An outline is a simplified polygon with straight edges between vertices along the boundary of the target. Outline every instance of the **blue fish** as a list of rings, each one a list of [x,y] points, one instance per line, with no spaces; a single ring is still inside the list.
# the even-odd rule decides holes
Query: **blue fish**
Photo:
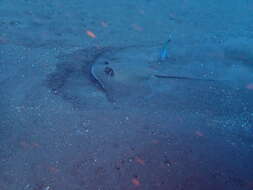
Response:
[[[159,59],[161,61],[165,61],[169,56],[168,50],[169,48],[169,44],[171,40],[170,39],[166,41],[163,46],[160,52]]]

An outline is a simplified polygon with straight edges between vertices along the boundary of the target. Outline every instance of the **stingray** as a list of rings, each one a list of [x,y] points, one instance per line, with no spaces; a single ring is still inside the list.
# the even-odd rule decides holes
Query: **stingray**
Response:
[[[120,48],[115,51],[109,56],[103,58],[103,56],[99,57],[96,61],[91,64],[89,73],[91,79],[98,88],[103,91],[107,98],[109,102],[115,103],[117,99],[121,98],[127,93],[127,89],[132,92],[138,94],[140,90],[145,88],[145,84],[141,85],[140,83],[144,81],[144,83],[154,77],[163,80],[163,79],[196,81],[211,82],[215,82],[215,79],[202,78],[194,77],[189,76],[164,74],[164,72],[150,69],[153,65],[158,68],[161,66],[160,58],[155,55],[150,55],[152,61],[145,60],[147,55],[146,54],[147,48],[155,49],[160,46],[139,46],[131,46]],[[138,62],[136,61],[135,57],[142,57],[138,54],[144,50],[144,54],[143,59]],[[106,73],[106,67],[107,69],[109,64],[110,69],[114,74],[112,77]],[[162,64],[167,64],[166,67],[170,68],[170,59],[166,60],[163,60]],[[122,57],[126,59],[130,59],[129,62],[122,63]],[[117,54],[121,54],[118,56],[121,58],[111,58]],[[134,55],[134,60],[132,63],[130,57]],[[139,68],[134,66],[136,64],[140,64]],[[141,97],[142,96],[146,96],[148,94],[142,93]],[[113,59],[110,63],[107,59]],[[120,91],[118,89],[123,86]],[[116,97],[117,91],[119,95]],[[127,75],[132,76],[127,78]],[[144,92],[149,93],[148,90]],[[114,82],[117,85],[113,85]],[[133,54],[136,52],[136,55]],[[121,55],[125,53],[125,55]],[[130,81],[135,80],[132,82]],[[133,53],[130,52],[133,51]],[[134,94],[128,94],[133,95]]]
[[[91,64],[89,71],[89,75],[92,82],[94,82],[95,86],[96,86],[105,93],[106,97],[107,97],[108,101],[114,103],[115,101],[109,90],[106,87],[103,81],[97,76],[95,71],[94,70],[94,64]],[[217,80],[212,79],[208,79],[198,78],[182,76],[177,76],[161,74],[154,74],[153,76],[157,78],[164,79],[177,79],[182,80],[199,81],[207,81],[213,82]],[[113,69],[112,72],[114,72]]]
[[[121,98],[128,95],[132,96],[139,93],[142,96],[148,93],[147,88],[146,81],[153,77],[153,76],[158,79],[172,79],[196,81],[215,81],[211,79],[204,79],[187,76],[163,74],[165,69],[160,70],[161,67],[171,68],[170,59],[165,60],[160,64],[159,57],[159,49],[162,43],[151,43],[143,45],[132,45],[121,47],[93,47],[77,50],[71,53],[63,54],[58,56],[59,61],[56,65],[55,71],[47,76],[47,86],[54,94],[59,96],[76,106],[84,105],[90,102],[87,100],[92,97],[94,99],[94,90],[90,87],[93,86],[104,94],[108,101],[115,104],[117,98]],[[105,71],[106,67],[109,68],[115,75],[109,75]],[[98,94],[95,97],[100,97]]]

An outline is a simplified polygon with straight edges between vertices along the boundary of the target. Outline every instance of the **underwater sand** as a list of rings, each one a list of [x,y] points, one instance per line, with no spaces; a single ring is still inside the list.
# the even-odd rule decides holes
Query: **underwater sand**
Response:
[[[155,189],[164,190],[249,190],[253,189],[253,99],[253,18],[252,13],[253,3],[249,1],[225,1],[195,2],[187,0],[177,1],[173,0],[105,1],[60,1],[0,0],[0,190],[131,190],[136,189],[151,190]],[[162,45],[171,36],[172,40],[168,52],[170,57],[163,61],[158,61]],[[164,75],[204,79],[196,80],[158,78],[154,75]],[[105,72],[106,67],[113,70],[113,76]]]

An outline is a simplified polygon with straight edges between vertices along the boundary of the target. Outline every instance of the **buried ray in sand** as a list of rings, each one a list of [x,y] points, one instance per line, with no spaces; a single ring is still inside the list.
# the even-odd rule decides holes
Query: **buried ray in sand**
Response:
[[[112,103],[129,100],[133,101],[137,98],[144,97],[148,97],[153,94],[159,92],[161,88],[161,84],[160,80],[167,79],[177,79],[190,80],[202,82],[214,82],[221,83],[229,79],[229,69],[224,73],[227,66],[224,59],[220,54],[221,48],[207,47],[197,47],[200,51],[209,48],[209,53],[204,54],[202,51],[201,56],[198,52],[192,51],[193,48],[188,46],[182,47],[182,51],[172,51],[173,55],[165,61],[161,63],[159,62],[157,52],[159,52],[159,43],[152,45],[137,45],[122,47],[104,47],[96,48],[96,47],[78,50],[68,54],[60,55],[56,70],[47,77],[47,85],[54,94],[58,95],[75,106],[79,106],[86,105],[92,101],[97,102],[105,102],[106,99]],[[176,80],[171,86],[176,87],[178,83]],[[209,54],[211,50],[213,53]],[[240,68],[244,66],[239,65]]]

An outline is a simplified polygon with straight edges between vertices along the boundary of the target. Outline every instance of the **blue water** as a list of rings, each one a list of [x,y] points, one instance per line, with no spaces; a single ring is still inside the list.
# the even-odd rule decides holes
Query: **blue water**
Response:
[[[253,49],[253,2],[248,0],[243,1],[235,0],[226,1],[152,0],[127,1],[65,0],[0,0],[0,190],[131,190],[135,189],[150,190],[249,190],[253,189]],[[163,46],[167,40],[171,40],[169,44]]]

